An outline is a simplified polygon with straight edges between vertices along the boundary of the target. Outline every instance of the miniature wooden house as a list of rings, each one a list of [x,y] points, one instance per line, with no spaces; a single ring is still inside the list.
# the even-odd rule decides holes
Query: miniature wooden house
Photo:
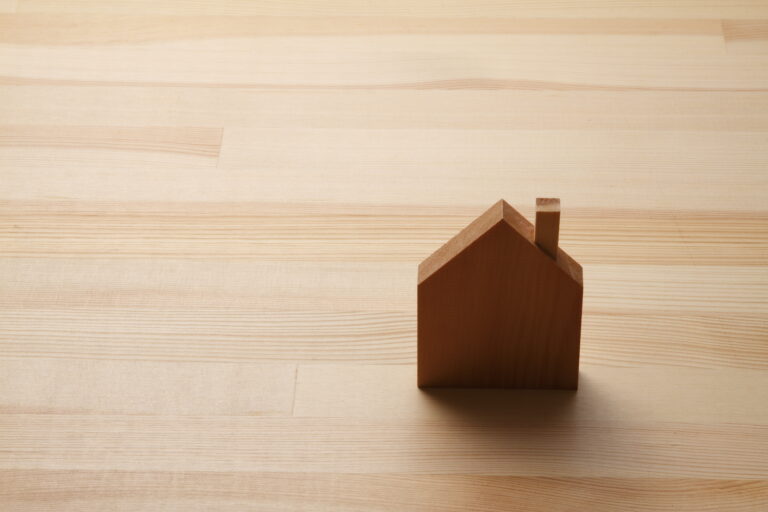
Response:
[[[470,387],[577,389],[583,289],[582,267],[558,247],[560,208],[558,199],[537,199],[536,227],[502,199],[423,262],[418,271],[418,387]]]

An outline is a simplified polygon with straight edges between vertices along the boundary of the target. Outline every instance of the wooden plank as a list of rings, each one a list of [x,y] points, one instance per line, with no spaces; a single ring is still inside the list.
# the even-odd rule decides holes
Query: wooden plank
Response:
[[[0,84],[0,95],[8,100],[0,103],[0,117],[15,124],[127,126],[226,126],[230,128],[285,128],[306,127],[322,129],[411,129],[562,130],[609,131],[622,130],[663,131],[768,131],[768,96],[760,92],[710,92],[703,94],[669,91],[555,91],[533,90],[380,90],[373,94],[368,91],[223,89],[190,86],[176,87],[136,87],[114,86],[66,87],[43,85],[28,87]],[[453,108],[464,104],[472,104],[472,109]]]
[[[618,508],[630,508],[639,512],[670,510],[697,512],[739,509],[759,509],[768,497],[768,482],[761,480],[738,481],[691,478],[567,478],[454,475],[285,473],[158,471],[64,471],[42,470],[0,471],[0,484],[8,512],[47,510],[52,506],[63,512],[106,508],[118,512],[156,507],[158,494],[162,494],[164,506],[172,510],[206,511],[213,507],[222,511],[239,511],[249,507],[264,509],[305,508],[322,511],[388,511],[395,507],[418,511],[434,511],[437,495],[444,511],[481,510],[491,512],[505,512],[512,509],[523,511],[586,509],[597,511],[612,511]]]
[[[64,358],[141,361],[284,363],[304,362],[325,363],[416,364],[416,318],[412,311],[331,312],[306,309],[287,311],[238,308],[193,308],[184,310],[109,307],[99,304],[73,307],[61,303],[59,309],[5,306],[0,313],[0,355],[6,358]],[[656,366],[667,367],[768,369],[768,323],[762,314],[705,313],[674,313],[656,314],[590,313],[584,319],[581,358],[585,363],[615,367]]]
[[[351,191],[364,190],[356,199],[362,203],[490,204],[503,195],[512,204],[527,204],[540,187],[524,178],[536,176],[572,207],[606,207],[675,209],[679,199],[665,191],[684,186],[691,192],[688,209],[764,210],[761,188],[765,182],[764,168],[768,158],[761,150],[764,136],[760,133],[680,132],[673,136],[663,133],[647,133],[642,137],[630,132],[518,131],[436,130],[427,137],[419,130],[232,130],[225,132],[219,163],[228,179],[221,180],[222,173],[211,169],[217,164],[213,157],[172,153],[83,149],[7,147],[0,150],[5,178],[0,198],[26,200],[54,196],[90,200],[159,200],[252,201],[254,186],[258,186],[260,201],[346,202]],[[543,148],[559,147],[561,151],[541,153],[517,148]],[[618,162],[638,172],[616,173]],[[694,158],[680,147],[697,147]],[[729,186],[735,193],[724,195],[718,191]],[[55,169],[48,165],[52,158],[59,160]],[[729,175],[718,172],[726,165],[731,170]],[[301,153],[289,150],[301,146]]]
[[[32,359],[3,360],[0,378],[0,413],[5,414],[13,413],[38,414],[75,414],[188,415],[291,415],[295,365],[233,364],[203,363],[106,361],[36,358]],[[234,389],[248,388],[248,393],[234,393]]]
[[[30,257],[131,258],[135,257],[256,260],[263,261],[376,261],[417,263],[472,221],[483,206],[436,206],[341,203],[322,204],[242,202],[146,202],[60,201],[50,200],[0,201],[0,233],[4,257]],[[757,266],[768,260],[768,211],[695,211],[570,208],[563,221],[562,244],[573,257],[584,264],[629,264]],[[520,212],[529,217],[534,216],[530,205],[521,205]]]
[[[187,2],[183,0],[143,0],[130,2],[91,0],[74,0],[64,3],[53,0],[18,0],[20,12],[81,12],[157,14],[260,15],[284,16],[310,14],[315,16],[338,15],[381,16],[428,16],[438,14],[443,17],[467,17],[466,3],[459,0],[427,0],[415,5],[405,0],[401,0],[380,4],[360,3],[353,0],[335,0],[318,5],[311,0],[294,0],[276,3],[254,3],[247,0],[227,0],[213,3],[205,1]],[[736,4],[723,0],[707,2],[703,5],[695,0],[677,0],[651,5],[641,0],[626,1],[619,5],[599,1],[567,0],[556,5],[532,4],[525,0],[505,1],[484,0],[473,3],[473,16],[495,16],[530,17],[555,16],[568,18],[589,16],[615,18],[629,17],[646,18],[698,18],[751,17],[766,16],[768,10],[760,0],[746,0]]]
[[[408,272],[410,265],[371,263],[248,262],[228,261],[209,262],[183,259],[169,260],[140,259],[134,260],[105,259],[84,261],[77,259],[44,259],[0,259],[0,303],[1,307],[35,308],[39,307],[76,308],[95,306],[111,308],[184,310],[190,308],[203,308],[225,312],[229,308],[243,308],[266,312],[299,310],[332,311],[409,311],[415,302],[415,291],[412,286],[413,274]]]
[[[637,36],[617,45],[616,36],[564,36],[553,44],[549,36],[507,35],[414,35],[375,35],[350,38],[345,36],[303,37],[262,37],[246,39],[180,40],[153,44],[87,45],[4,45],[0,50],[0,67],[7,70],[1,83],[28,85],[120,85],[138,87],[165,85],[294,90],[479,89],[609,91],[764,91],[768,73],[764,55],[728,55],[724,53],[722,36],[668,36],[674,40],[654,47],[654,38]],[[484,73],[469,73],[460,63],[475,62]],[[581,72],[575,76],[568,64],[578,60]],[[530,45],[537,47],[537,59],[530,58]],[[719,74],[706,73],[710,67],[722,68]],[[419,65],[426,57],[432,65]],[[499,58],[499,48],[504,48],[504,58]]]
[[[213,158],[218,157],[222,138],[222,130],[214,128],[141,127],[79,126],[48,126],[0,125],[0,148],[34,148],[38,151],[42,148],[76,148],[178,153]]]
[[[230,307],[243,308],[262,308],[266,311],[275,311],[289,306],[292,311],[310,309],[316,311],[415,311],[416,293],[413,285],[415,270],[409,263],[262,262],[132,259],[11,258],[0,260],[0,306],[17,308],[62,308],[93,307],[151,309],[161,307],[175,310],[196,307],[218,310]],[[768,313],[768,293],[765,270],[759,267],[622,265],[593,265],[584,270],[591,284],[585,294],[585,313],[680,314],[688,313],[750,315]]]
[[[69,13],[47,14],[25,13],[0,16],[0,42],[11,44],[106,44],[177,40],[184,39],[279,36],[318,36],[341,35],[359,36],[383,34],[514,34],[560,36],[576,35],[655,36],[647,39],[651,43],[657,43],[665,36],[722,36],[721,21],[712,19],[671,19],[531,18],[428,17],[312,16],[245,16],[205,15],[191,16],[177,15],[152,15],[73,14]]]
[[[438,423],[340,418],[297,418],[230,416],[130,416],[55,414],[8,414],[0,417],[0,429],[7,441],[0,456],[0,469],[61,469],[165,471],[254,471],[287,472],[454,474],[571,477],[685,477],[747,480],[762,479],[768,469],[768,462],[763,455],[768,444],[768,427],[761,425],[673,423],[562,423],[567,411],[559,407],[545,421],[526,418],[520,423],[478,423],[459,413]]]
[[[622,367],[653,365],[710,368],[732,367],[758,369],[764,369],[766,365],[765,353],[768,349],[764,341],[768,335],[768,321],[759,315],[732,314],[728,315],[710,314],[683,314],[679,313],[650,315],[642,314],[610,314],[593,314],[585,316],[583,330],[582,359],[588,363]]]
[[[727,49],[729,52],[739,54],[768,54],[768,20],[764,19],[744,19],[742,20],[723,20],[723,31]]]
[[[768,39],[768,20],[762,19],[746,19],[742,20],[722,20],[723,31],[726,42],[731,42],[741,40],[763,40]]]
[[[351,192],[363,191],[356,196],[358,203],[448,205],[457,204],[489,205],[503,195],[512,204],[525,204],[540,191],[539,179],[571,207],[612,207],[672,210],[680,206],[677,195],[667,192],[684,186],[689,192],[688,209],[716,210],[762,210],[767,156],[762,150],[763,133],[682,132],[670,134],[621,132],[433,130],[426,136],[422,130],[308,130],[304,129],[234,130],[225,131],[218,170],[212,170],[216,160],[195,155],[152,153],[150,166],[142,152],[65,152],[61,149],[6,148],[2,150],[4,176],[2,198],[27,200],[53,196],[90,200],[186,200],[246,202],[253,199],[255,186],[262,202],[348,202]],[[524,148],[556,148],[560,151],[529,151]],[[47,164],[54,156],[60,160],[53,169]],[[616,164],[636,171],[616,172]],[[680,148],[697,148],[695,156]],[[727,175],[719,171],[726,166],[731,170]],[[727,186],[732,194],[720,193]]]
[[[216,169],[222,136],[221,128],[168,127],[27,126],[1,125],[0,133],[0,167],[5,177],[1,194],[9,191],[33,188],[44,196],[68,195],[65,191],[56,191],[56,174],[74,189],[86,190],[99,183],[115,187],[126,192],[136,181],[137,175],[153,176],[156,169],[176,170],[189,169]],[[67,170],[76,168],[90,176],[81,181],[72,176],[68,179],[64,178]],[[35,172],[44,172],[50,179],[33,179]],[[169,184],[162,186],[156,186],[170,192]],[[50,166],[55,160],[56,166]]]
[[[701,424],[712,424],[727,416],[732,423],[768,424],[768,410],[755,410],[748,396],[760,401],[768,400],[768,376],[763,370],[642,367],[621,368],[582,364],[578,391],[437,389],[414,391],[415,365],[324,365],[299,365],[294,413],[298,417],[317,418],[331,417],[350,420],[406,421],[433,425],[458,423],[515,425],[544,423],[570,427],[575,430],[586,424],[662,424],[688,421]],[[639,381],[644,383],[642,393],[632,392]]]
[[[0,13],[15,13],[17,9],[17,0],[0,0]]]
[[[263,362],[290,363],[299,361],[332,362],[366,362],[398,364],[415,362],[415,318],[412,314],[398,311],[342,311],[334,312],[302,308],[298,310],[265,310],[258,307],[248,309],[234,306],[224,309],[194,308],[178,310],[164,309],[85,307],[47,310],[4,308],[0,313],[0,356],[7,358],[70,358],[104,360],[188,362],[221,362],[258,364]],[[753,364],[746,356],[758,353],[761,345],[745,352],[744,361],[722,360],[733,364]]]

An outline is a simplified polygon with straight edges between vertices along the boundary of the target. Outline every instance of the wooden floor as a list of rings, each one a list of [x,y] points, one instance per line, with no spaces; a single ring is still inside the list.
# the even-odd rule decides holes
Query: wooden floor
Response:
[[[768,511],[768,3],[764,0],[586,0],[258,1],[234,0],[0,0],[0,507],[2,511],[513,511]],[[585,267],[581,390],[566,392],[420,392],[415,385],[417,263],[498,199],[504,198],[530,217],[537,196],[562,198],[561,246]]]

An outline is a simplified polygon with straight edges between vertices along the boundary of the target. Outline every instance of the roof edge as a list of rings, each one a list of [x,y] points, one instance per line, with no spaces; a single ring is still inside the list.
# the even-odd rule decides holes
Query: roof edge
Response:
[[[438,271],[446,264],[468,247],[494,226],[503,221],[516,231],[531,244],[535,246],[534,231],[534,225],[519,212],[502,199],[495,203],[488,209],[433,253],[421,262],[418,268],[418,283],[420,284]],[[583,286],[583,271],[581,266],[558,246],[557,259],[553,259],[537,246],[543,257],[550,259],[568,276],[581,286]]]
[[[492,227],[502,221],[504,217],[504,205],[510,206],[503,200],[499,200],[429,256],[421,262],[418,268],[418,282],[421,283],[436,272],[447,263],[469,246]]]

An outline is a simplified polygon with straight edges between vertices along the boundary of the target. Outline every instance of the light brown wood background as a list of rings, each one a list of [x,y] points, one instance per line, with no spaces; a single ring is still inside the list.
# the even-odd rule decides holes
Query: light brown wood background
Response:
[[[768,2],[755,0],[600,1],[596,0],[251,1],[241,0],[0,0],[0,507],[3,511],[274,510],[518,510],[768,510]],[[502,196],[530,217],[536,196],[563,198],[561,245],[585,266],[581,388],[578,393],[421,393],[415,386],[415,300],[417,263]]]

